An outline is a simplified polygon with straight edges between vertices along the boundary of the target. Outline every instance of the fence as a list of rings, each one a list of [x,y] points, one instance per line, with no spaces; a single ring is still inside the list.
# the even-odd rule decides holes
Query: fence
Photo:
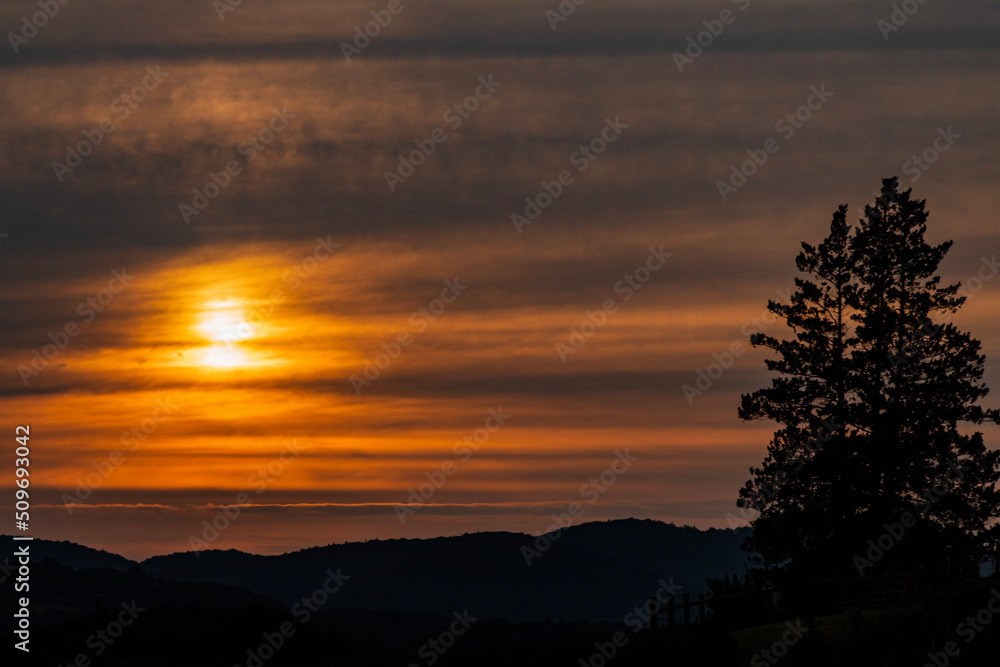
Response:
[[[794,600],[798,608],[819,614],[846,611],[878,609],[901,604],[914,599],[922,592],[926,592],[925,587],[914,583],[902,572],[887,567],[883,569],[875,568],[863,575],[840,573],[831,578],[812,580],[779,587],[771,587],[750,593],[715,596],[698,595],[694,601],[686,592],[679,601],[671,597],[665,606],[655,606],[651,619],[651,628],[686,626],[706,621],[711,617],[732,621],[740,618],[750,620],[772,609],[780,602]]]

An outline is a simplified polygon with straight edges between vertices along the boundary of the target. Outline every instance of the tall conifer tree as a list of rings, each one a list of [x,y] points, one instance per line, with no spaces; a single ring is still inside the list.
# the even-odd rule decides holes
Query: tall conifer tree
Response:
[[[986,449],[981,433],[962,433],[960,423],[1000,422],[996,411],[985,411],[976,403],[986,395],[980,342],[948,321],[966,300],[958,295],[959,285],[941,286],[937,270],[952,242],[932,246],[925,241],[927,215],[924,201],[912,199],[910,190],[899,192],[897,179],[884,179],[881,196],[867,208],[858,228],[847,225],[845,205],[835,212],[828,237],[817,247],[803,243],[796,265],[805,276],[798,279],[789,305],[769,301],[768,308],[788,325],[791,338],[754,334],[751,343],[777,353],[765,363],[775,375],[770,386],[743,396],[738,416],[748,420],[772,420],[779,425],[764,460],[741,491],[739,505],[758,511],[747,547],[769,565],[787,562],[804,568],[852,565],[865,558],[867,544],[910,515],[914,519],[880,561],[932,565],[949,555],[956,568],[972,568],[994,539],[991,522],[1000,515],[1000,452]]]

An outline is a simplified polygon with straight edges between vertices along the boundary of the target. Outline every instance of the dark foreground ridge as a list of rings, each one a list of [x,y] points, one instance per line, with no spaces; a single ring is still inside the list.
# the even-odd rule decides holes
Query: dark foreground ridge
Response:
[[[1000,594],[998,577],[945,583],[918,600],[863,609],[808,611],[817,598],[810,588],[768,593],[768,585],[747,596],[730,576],[720,590],[719,577],[743,569],[745,555],[738,547],[750,529],[704,531],[653,521],[625,520],[583,524],[549,535],[547,540],[515,533],[480,533],[433,539],[404,539],[328,545],[274,556],[261,556],[233,550],[170,554],[139,562],[72,543],[37,540],[33,543],[31,579],[32,654],[17,653],[1,664],[117,667],[216,666],[485,667],[515,665],[546,667],[603,667],[661,665],[842,665],[993,665],[1000,646]],[[706,606],[698,605],[708,577],[716,580]],[[651,614],[656,596],[665,601],[655,630]],[[9,561],[0,563],[7,585],[17,576]],[[12,596],[4,596],[3,614],[12,619],[15,608]],[[540,551],[528,566],[524,548]],[[961,651],[961,663],[946,651]]]

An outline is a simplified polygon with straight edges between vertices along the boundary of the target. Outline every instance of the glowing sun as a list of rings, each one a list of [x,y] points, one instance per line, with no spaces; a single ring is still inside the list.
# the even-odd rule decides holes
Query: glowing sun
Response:
[[[206,338],[215,343],[202,348],[199,352],[201,365],[217,368],[232,368],[246,366],[252,364],[252,360],[240,343],[255,337],[254,327],[245,320],[243,303],[235,300],[209,302],[200,316],[197,326],[198,331]]]

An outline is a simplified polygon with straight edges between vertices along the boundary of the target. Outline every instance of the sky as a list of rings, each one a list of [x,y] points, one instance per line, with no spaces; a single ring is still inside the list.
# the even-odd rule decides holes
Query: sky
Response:
[[[706,528],[730,526],[739,488],[763,457],[773,425],[738,420],[739,396],[769,383],[763,352],[749,349],[749,333],[782,328],[767,319],[767,300],[788,298],[800,243],[821,241],[840,203],[856,221],[885,178],[894,175],[928,204],[930,242],[956,241],[940,272],[971,287],[968,303],[954,320],[983,341],[987,385],[1000,386],[999,282],[994,258],[1000,247],[997,146],[1000,139],[1000,6],[984,2],[881,3],[624,1],[548,2],[336,2],[260,0],[240,3],[68,2],[42,22],[37,3],[0,1],[0,301],[0,413],[5,433],[30,425],[33,535],[70,540],[137,558],[197,548],[235,548],[266,554],[349,540],[428,537],[486,530],[545,531],[576,502],[575,522],[639,516]]]

